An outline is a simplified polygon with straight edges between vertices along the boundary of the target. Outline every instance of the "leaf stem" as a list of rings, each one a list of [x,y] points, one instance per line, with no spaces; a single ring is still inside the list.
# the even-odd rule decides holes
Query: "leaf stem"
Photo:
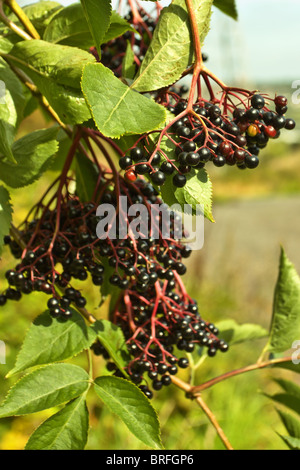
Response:
[[[203,67],[202,55],[201,50],[201,43],[198,28],[197,20],[195,10],[193,3],[193,0],[185,0],[189,16],[190,24],[192,32],[195,58],[195,61],[191,86],[188,101],[187,110],[192,112],[195,91],[197,84],[199,76]]]
[[[24,11],[18,4],[15,0],[4,0],[7,6],[13,11],[30,35],[35,39],[40,39],[40,35],[39,34],[36,30],[32,23],[27,16]]]
[[[3,8],[3,4],[2,0],[0,2],[0,20],[6,25],[15,33],[19,36],[24,40],[30,40],[33,38],[20,28],[5,15]]]

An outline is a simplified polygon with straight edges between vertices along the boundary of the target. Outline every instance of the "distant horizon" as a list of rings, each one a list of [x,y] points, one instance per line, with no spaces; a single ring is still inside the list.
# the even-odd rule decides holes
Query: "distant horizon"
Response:
[[[218,75],[226,81],[253,84],[268,84],[272,86],[276,84],[283,84],[287,87],[291,87],[291,83],[295,80],[300,79],[300,35],[298,31],[298,19],[300,15],[300,1],[296,0],[251,0],[236,0],[239,17],[237,22],[228,17],[215,8],[213,12],[210,31],[205,41],[203,50],[209,55],[209,66]],[[35,0],[18,0],[19,5],[35,3]],[[58,2],[65,5],[76,3],[71,0],[62,0]],[[141,4],[147,8],[151,8],[150,2],[141,0]],[[166,0],[160,3],[167,5],[170,0]]]

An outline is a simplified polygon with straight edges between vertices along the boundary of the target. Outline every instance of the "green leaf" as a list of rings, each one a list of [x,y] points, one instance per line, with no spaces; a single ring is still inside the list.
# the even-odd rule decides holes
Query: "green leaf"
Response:
[[[49,418],[38,427],[30,437],[26,445],[25,450],[80,450],[84,449],[88,438],[89,418],[88,410],[86,405],[85,394],[84,394],[64,406],[60,411]]]
[[[92,326],[97,335],[98,339],[105,348],[113,361],[124,375],[127,376],[127,374],[124,370],[130,360],[130,356],[127,349],[125,339],[121,328],[117,326],[111,322],[107,320],[97,320]]]
[[[99,63],[87,65],[84,69],[82,80],[82,89],[92,113],[95,122],[100,131],[108,137],[118,138],[125,134],[140,134],[163,127],[166,117],[166,112],[164,108],[146,97],[137,93],[120,81],[110,70]]]
[[[294,341],[300,339],[300,279],[293,264],[288,259],[283,249],[281,249],[280,264],[279,274],[275,290],[273,306],[273,313],[270,331],[270,338],[266,350],[278,352],[282,352],[291,348]]]
[[[135,32],[135,29],[122,17],[115,11],[112,11],[111,20],[109,28],[105,34],[105,35],[102,41],[103,44],[108,42],[122,35],[127,31],[130,31]]]
[[[286,392],[294,396],[300,400],[300,387],[296,384],[295,383],[288,380],[277,378],[273,380]]]
[[[283,379],[273,379],[282,388],[285,393],[277,393],[271,396],[270,395],[266,395],[271,399],[276,402],[286,406],[299,414],[300,414],[300,387],[294,383],[290,381]]]
[[[231,345],[241,343],[246,341],[250,341],[262,338],[268,336],[268,331],[259,325],[247,323],[243,324],[238,324],[235,320],[230,319],[221,321],[216,325],[220,331],[219,336],[227,342],[229,342]]]
[[[64,123],[78,124],[90,119],[90,113],[80,90],[80,82],[83,68],[87,63],[95,62],[95,58],[87,52],[76,48],[49,43],[41,40],[19,42],[16,44],[11,52],[7,57],[18,67],[22,69],[33,81],[55,110]]]
[[[38,33],[42,35],[47,25],[53,16],[58,10],[62,9],[62,5],[60,3],[53,1],[43,1],[45,0],[22,7],[25,13],[33,24],[36,29]]]
[[[81,2],[84,12],[89,28],[94,40],[94,44],[98,51],[99,55],[101,55],[101,45],[103,41],[105,34],[109,28],[112,9],[110,0],[81,0]]]
[[[186,68],[193,63],[193,44],[189,19],[186,7],[185,0],[174,0],[169,7],[163,9],[157,26],[154,31],[152,40],[140,68],[138,77],[132,86],[138,91],[142,92],[155,90],[170,85],[179,79]],[[195,11],[201,43],[203,43],[205,37],[209,30],[211,10],[213,0],[194,0]]]
[[[11,416],[15,416],[33,413],[59,405],[68,401],[84,393],[88,388],[89,375],[80,367],[70,364],[58,363],[60,364],[52,364],[38,369],[21,378],[10,390],[4,402],[0,408],[0,418]]]
[[[76,156],[76,192],[80,200],[85,202],[91,201],[98,178],[99,173],[97,168],[95,164],[90,160],[83,155],[78,153]]]
[[[135,72],[136,68],[134,60],[134,53],[132,49],[130,41],[127,41],[127,46],[125,54],[123,59],[122,66],[122,76],[129,79],[133,79]]]
[[[100,377],[95,380],[95,391],[112,412],[116,414],[125,424],[134,435],[148,446],[157,449],[162,449],[159,422],[155,411],[146,397],[135,385],[123,379],[110,376]]]
[[[18,126],[23,116],[23,112],[25,105],[25,97],[22,86],[19,80],[4,60],[0,57],[0,80],[2,81],[0,91],[1,94],[0,99],[0,154],[2,154],[11,161],[15,161],[11,150],[11,146],[14,140]]]
[[[300,439],[288,436],[285,436],[278,434],[288,446],[290,449],[295,450],[300,450]]]
[[[290,360],[288,360],[288,361],[276,364],[273,365],[273,367],[283,368],[284,369],[289,370],[293,372],[300,373],[300,364],[295,364]]]
[[[93,37],[91,33],[81,4],[78,2],[60,10],[54,15],[52,17],[44,33],[43,39],[49,42],[78,47],[86,50],[95,45]],[[128,30],[135,31],[128,22],[114,11],[112,11],[111,20],[109,27],[104,36],[101,42],[105,43],[123,34]]]
[[[51,19],[53,15],[59,10],[63,8],[62,5],[54,1],[45,1],[43,0],[23,7],[24,12],[30,20],[40,35],[42,35],[48,23]],[[0,25],[0,31],[1,29],[5,30],[5,34],[8,38],[14,42],[20,41],[20,37],[9,29],[6,25]],[[8,16],[16,25],[22,28],[22,26],[18,18],[11,12],[10,12]]]
[[[299,439],[300,441],[300,420],[295,418],[295,417],[281,410],[277,409],[277,412],[279,415],[283,424],[291,437],[294,437]]]
[[[236,20],[238,19],[238,14],[235,0],[214,0],[214,5],[224,13],[232,18]]]
[[[15,366],[7,375],[7,377],[31,367],[65,360],[78,354],[83,350],[89,348],[96,339],[96,334],[90,326],[87,326],[83,318],[75,310],[71,309],[72,313],[72,317],[65,323],[51,317],[48,310],[34,320],[27,333],[23,344],[17,358]]]
[[[30,184],[40,177],[42,173],[48,169],[58,148],[58,144],[56,140],[56,136],[58,131],[58,127],[51,127],[53,128],[38,130],[26,135],[14,143],[12,147],[12,152],[17,165],[9,162],[0,161],[0,172],[2,180],[8,185],[14,188],[19,188]]]
[[[4,236],[9,234],[10,226],[12,219],[12,211],[13,213],[12,207],[10,201],[10,197],[9,193],[5,187],[1,186],[0,187],[0,255],[2,251],[3,241]]]

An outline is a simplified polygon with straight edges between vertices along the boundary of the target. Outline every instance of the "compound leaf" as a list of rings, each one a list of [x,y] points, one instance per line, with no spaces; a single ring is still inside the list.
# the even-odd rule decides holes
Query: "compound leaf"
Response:
[[[138,91],[142,92],[154,90],[170,85],[179,79],[186,68],[193,63],[193,43],[188,12],[187,12],[185,0],[174,0],[168,8],[163,9],[156,27],[154,31],[152,40],[146,54],[139,71],[139,74],[132,86]],[[211,10],[213,0],[193,0],[195,9],[200,39],[202,44],[209,30]]]
[[[147,445],[156,449],[162,449],[159,422],[155,411],[149,401],[141,391],[133,384],[124,379],[110,376],[99,377],[95,381],[95,390],[97,394],[110,410],[118,416],[135,436]]]
[[[25,448],[27,450],[80,450],[84,449],[88,438],[89,418],[88,410],[86,405],[85,394],[67,404],[57,413],[53,415],[40,425],[29,438]]]
[[[7,56],[15,65],[23,70],[34,82],[42,94],[46,97],[50,104],[59,115],[63,122],[73,124],[78,124],[90,119],[90,113],[80,90],[80,83],[83,67],[88,63],[95,62],[95,58],[87,52],[73,47],[49,43],[41,40],[19,42],[16,44],[11,52]]]
[[[31,367],[64,360],[73,357],[85,349],[88,349],[96,339],[96,335],[93,329],[87,325],[79,313],[72,309],[72,317],[65,323],[50,316],[49,311],[46,311],[34,320],[28,331],[14,367],[7,375],[7,377]]]
[[[114,75],[109,69],[99,63],[97,64],[89,64],[84,68],[82,80],[82,89],[93,116],[95,122],[100,131],[108,137],[118,138],[125,134],[139,134],[161,128],[165,121],[166,117],[166,112],[164,108],[146,97],[134,91],[118,79]]]
[[[70,364],[59,363],[45,366],[30,373],[19,380],[10,390],[4,402],[0,408],[0,418],[11,416],[15,416],[33,413],[59,405],[68,401],[84,393],[88,388],[88,383],[89,377],[85,370],[80,367]]]

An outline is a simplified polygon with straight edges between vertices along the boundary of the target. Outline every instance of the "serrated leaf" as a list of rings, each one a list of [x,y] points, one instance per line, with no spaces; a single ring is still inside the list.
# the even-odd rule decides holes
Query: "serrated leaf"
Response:
[[[134,91],[114,76],[113,72],[99,63],[87,65],[84,69],[82,80],[82,89],[93,116],[95,122],[100,131],[108,137],[118,138],[126,134],[139,134],[161,128],[166,120],[166,113],[164,108],[153,101]]]
[[[49,418],[38,427],[30,437],[26,445],[25,450],[80,450],[84,449],[88,438],[89,418],[88,410],[86,404],[85,395],[82,395],[64,406],[60,411]]]
[[[260,325],[247,323],[243,324],[238,324],[234,319],[227,319],[229,320],[224,320],[216,324],[216,325],[220,332],[219,336],[227,342],[229,342],[231,345],[241,343],[246,341],[250,341],[262,338],[268,336],[268,331]]]
[[[154,31],[152,40],[139,70],[139,74],[132,87],[141,92],[156,90],[169,85],[173,83],[179,79],[186,68],[193,63],[193,44],[189,18],[186,7],[185,0],[173,0],[170,6],[162,10],[158,23]],[[200,39],[202,44],[209,30],[211,10],[213,0],[194,0],[194,6]]]
[[[300,450],[300,439],[288,436],[284,436],[280,434],[278,434],[286,444],[287,444],[290,449],[295,450]]]
[[[0,88],[0,154],[1,154],[11,161],[15,161],[11,150],[11,146],[14,140],[18,126],[23,116],[23,112],[25,105],[25,97],[22,86],[19,80],[4,60],[0,57],[0,81],[1,79]]]
[[[11,416],[17,416],[36,412],[62,404],[82,394],[87,390],[89,377],[85,370],[80,367],[70,364],[57,364],[47,365],[32,372],[22,378],[10,389],[6,398],[0,409],[0,418]]]
[[[61,4],[57,2],[53,1],[47,1],[43,0],[23,7],[25,13],[39,33],[39,34],[43,34],[44,30],[54,14],[59,10],[63,8]]]
[[[55,319],[50,316],[49,311],[46,311],[34,320],[27,333],[21,349],[18,355],[15,366],[7,375],[7,377],[31,367],[65,360],[78,354],[83,350],[89,348],[96,339],[96,334],[90,326],[87,326],[80,314],[71,308],[72,316],[67,322],[62,322],[58,319]]]
[[[229,16],[236,20],[238,19],[238,14],[235,0],[214,0],[214,5],[224,13]]]
[[[132,49],[130,41],[127,41],[127,46],[125,54],[123,59],[122,66],[122,75],[124,78],[133,79],[135,72],[136,68],[134,60],[134,53]]]
[[[2,251],[3,241],[4,236],[9,234],[10,226],[12,219],[12,211],[13,213],[12,207],[10,201],[10,197],[9,193],[5,187],[1,186],[0,187],[0,255]]]
[[[282,422],[290,436],[293,437],[298,438],[300,441],[300,420],[296,418],[290,414],[278,409],[276,410],[280,417]]]
[[[30,184],[40,177],[42,173],[48,169],[58,148],[58,144],[56,140],[56,136],[58,131],[58,127],[53,127],[53,128],[38,130],[28,134],[15,142],[12,147],[12,153],[17,164],[6,162],[0,160],[0,169],[1,179],[8,185],[13,188],[19,188]]]
[[[95,391],[97,394],[109,408],[114,413],[120,418],[134,435],[148,446],[157,449],[162,449],[159,422],[155,411],[146,397],[136,386],[124,379],[110,376],[111,377],[100,377],[95,380]]]
[[[46,41],[72,46],[78,47],[82,49],[88,49],[96,44],[95,43],[91,33],[81,4],[79,3],[75,3],[64,8],[57,12],[51,19],[44,33],[43,39]],[[102,40],[103,43],[107,42],[123,34],[128,30],[135,31],[128,22],[114,11],[112,11],[111,20],[109,27]]]
[[[94,44],[98,51],[99,55],[101,55],[101,45],[103,41],[104,36],[108,29],[110,24],[110,19],[112,11],[111,2],[110,0],[80,0],[83,8],[84,12],[89,28],[94,40]]]
[[[291,348],[294,341],[300,339],[300,278],[294,266],[287,257],[283,249],[281,250],[279,274],[275,289],[273,307],[273,313],[270,331],[270,338],[266,350],[278,352],[282,352]]]
[[[24,41],[16,44],[11,52],[7,57],[15,65],[23,70],[34,82],[42,94],[46,97],[50,104],[56,111],[63,122],[73,124],[79,124],[90,119],[90,113],[80,89],[80,83],[83,67],[89,63],[95,62],[95,58],[87,52],[76,48],[50,43],[40,40]]]
[[[107,320],[97,320],[92,326],[98,338],[101,343],[105,348],[113,361],[124,375],[127,376],[127,374],[124,370],[130,360],[130,356],[126,346],[126,342],[121,328],[111,322]]]
[[[98,170],[95,164],[90,160],[81,154],[76,154],[76,193],[81,201],[91,201],[93,196],[95,187],[97,183],[99,174]]]

